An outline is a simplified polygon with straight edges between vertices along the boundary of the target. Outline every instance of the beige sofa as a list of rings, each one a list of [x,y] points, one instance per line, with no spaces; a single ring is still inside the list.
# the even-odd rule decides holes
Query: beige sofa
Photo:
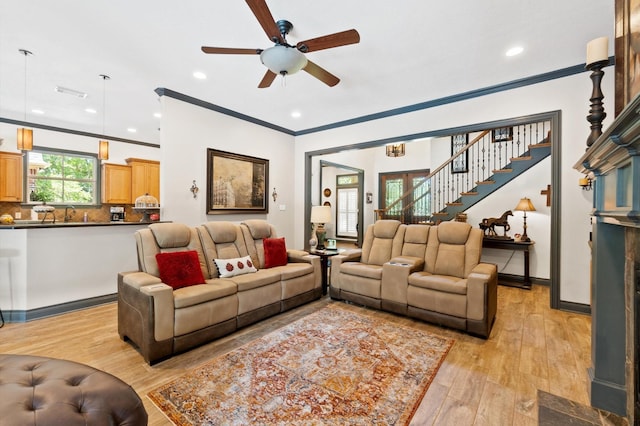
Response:
[[[299,250],[287,250],[285,265],[265,268],[264,238],[276,238],[275,229],[264,220],[248,220],[240,224],[225,222],[211,222],[195,227],[174,223],[157,223],[135,232],[139,271],[118,273],[118,329],[121,339],[132,341],[139,349],[145,360],[150,364],[187,350],[232,332],[239,328],[321,297],[320,258]],[[175,289],[162,281],[157,254],[177,252],[195,252],[204,283]],[[221,278],[216,263],[234,259],[227,264],[234,266],[239,258],[245,258],[245,264],[258,270],[254,272]]]
[[[394,220],[380,220],[366,228],[362,249],[353,250],[332,257],[330,296],[334,299],[344,300],[420,319],[426,321],[466,331],[471,334],[488,337],[495,317],[497,305],[497,266],[480,262],[483,235],[481,230],[472,228],[469,224],[458,222],[444,222],[436,226],[422,225],[404,225]]]

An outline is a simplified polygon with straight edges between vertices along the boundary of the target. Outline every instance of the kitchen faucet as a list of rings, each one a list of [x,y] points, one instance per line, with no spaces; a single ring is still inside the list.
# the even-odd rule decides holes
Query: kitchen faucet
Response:
[[[75,207],[73,206],[67,206],[65,207],[64,216],[64,220],[63,220],[65,223],[70,221],[72,215],[75,214]],[[69,215],[68,214],[68,210],[70,209],[72,210],[71,215]]]

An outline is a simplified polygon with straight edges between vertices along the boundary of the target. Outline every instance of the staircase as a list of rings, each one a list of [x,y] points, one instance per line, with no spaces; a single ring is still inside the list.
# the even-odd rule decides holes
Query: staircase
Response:
[[[450,220],[493,193],[537,164],[551,154],[550,122],[544,121],[497,129],[492,129],[466,136],[467,139],[473,137],[471,141],[416,185],[403,193],[401,197],[389,204],[386,209],[376,210],[377,219],[398,218],[398,207],[402,205],[400,217],[404,223],[421,223],[413,219],[416,202],[425,197],[430,197],[431,215],[430,224]],[[430,187],[428,191],[423,190],[425,183]],[[393,216],[386,212],[394,212]]]

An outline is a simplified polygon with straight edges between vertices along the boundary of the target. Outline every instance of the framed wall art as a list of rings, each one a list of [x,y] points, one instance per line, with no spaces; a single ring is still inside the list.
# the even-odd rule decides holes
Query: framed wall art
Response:
[[[615,41],[615,115],[617,116],[626,105],[640,93],[640,0],[615,0],[615,32],[616,36]]]
[[[513,127],[505,127],[492,130],[492,142],[496,143],[499,142],[504,142],[513,140]]]
[[[267,194],[269,170],[269,160],[226,152],[209,148],[207,152],[207,214],[264,213],[268,213],[268,199]]]
[[[463,173],[468,172],[468,151],[466,151],[462,154],[457,156],[451,163],[451,173]],[[451,156],[452,156],[464,149],[468,143],[468,134],[460,134],[451,136]]]

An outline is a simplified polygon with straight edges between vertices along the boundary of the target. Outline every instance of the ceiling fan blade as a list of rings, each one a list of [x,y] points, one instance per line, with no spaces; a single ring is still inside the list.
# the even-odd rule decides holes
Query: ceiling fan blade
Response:
[[[307,61],[307,65],[302,69],[305,71],[331,87],[337,85],[340,81],[340,79],[314,63],[310,61]]]
[[[245,0],[270,40],[273,42],[277,41],[283,43],[285,42],[275,21],[266,3],[266,0]]]
[[[354,29],[336,33],[300,42],[296,45],[297,49],[305,53],[346,45],[359,43],[360,39],[359,33]]]
[[[267,70],[263,78],[260,83],[259,82],[258,88],[266,88],[270,86],[277,76],[278,75],[269,70]]]
[[[262,51],[262,49],[234,48],[212,47],[206,46],[202,46],[201,49],[204,53],[211,54],[260,54]]]

